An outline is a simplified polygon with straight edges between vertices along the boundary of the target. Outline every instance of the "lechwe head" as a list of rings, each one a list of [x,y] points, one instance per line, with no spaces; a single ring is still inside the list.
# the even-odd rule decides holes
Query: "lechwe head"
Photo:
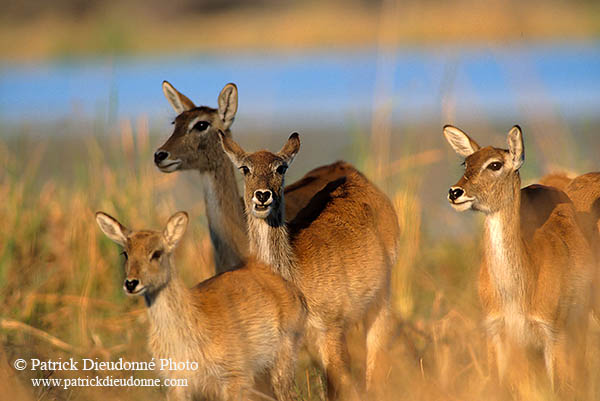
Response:
[[[163,231],[132,231],[122,225],[115,219],[105,213],[99,211],[96,215],[96,220],[100,228],[106,236],[116,243],[122,246],[125,259],[125,271],[124,290],[129,295],[148,295],[148,299],[167,284],[171,277],[172,273],[169,259],[177,244],[185,232],[188,221],[187,213],[179,212],[173,215],[168,221]]]
[[[168,378],[186,379],[186,386],[172,388],[168,398],[180,400],[204,399],[217,400],[244,400],[250,398],[256,377],[266,373],[271,379],[271,386],[277,400],[292,401],[295,363],[299,337],[304,325],[305,313],[297,289],[272,272],[269,266],[251,259],[238,269],[220,274],[188,289],[179,278],[171,265],[170,256],[187,228],[188,216],[184,211],[173,214],[162,231],[141,230],[137,231],[129,230],[112,217],[99,211],[95,216],[101,230],[112,240],[123,247],[126,258],[124,289],[130,295],[143,295],[146,301],[150,327],[148,341],[150,350],[156,360],[170,360],[178,369],[160,369],[160,374]]]
[[[508,132],[508,150],[496,148],[490,146],[482,148],[464,132],[454,126],[446,125],[443,132],[447,140],[456,152],[464,158],[465,172],[461,179],[449,190],[448,198],[453,208],[459,211],[472,209],[486,213],[492,213],[506,206],[513,198],[511,194],[520,188],[519,170],[524,161],[524,151],[522,133],[520,127],[516,125]]]
[[[495,370],[501,381],[510,365],[512,372],[517,372],[520,364],[514,362],[513,357],[530,355],[525,349],[533,349],[543,354],[545,366],[550,383],[554,386],[555,378],[559,379],[559,389],[570,392],[574,388],[583,395],[584,360],[591,279],[592,254],[578,222],[574,206],[568,197],[560,190],[540,185],[534,185],[521,189],[519,171],[524,161],[523,135],[520,128],[515,126],[508,132],[508,150],[491,147],[482,148],[464,132],[454,126],[444,126],[444,135],[457,154],[465,158],[465,174],[449,191],[448,199],[453,207],[460,211],[471,209],[485,213],[484,252],[479,281],[479,294],[486,317],[484,324],[489,340],[490,354],[495,360]],[[515,374],[516,379],[520,381],[525,375]]]
[[[176,90],[169,82],[163,81],[163,93],[177,114],[174,123],[173,133],[169,138],[154,154],[154,160],[157,167],[162,171],[167,173],[182,170],[194,169],[203,172],[213,169],[216,161],[221,160],[223,155],[218,136],[218,131],[228,132],[238,108],[238,92],[235,84],[229,83],[223,88],[218,97],[218,109],[211,108],[206,106],[196,107],[190,99]]]
[[[275,221],[280,224],[284,223],[284,179],[287,169],[300,149],[300,141],[298,133],[293,133],[280,151],[274,154],[268,151],[260,151],[250,154],[246,153],[241,147],[228,136],[221,134],[223,148],[234,164],[244,176],[245,181],[244,202],[247,206],[247,213],[257,218]]]

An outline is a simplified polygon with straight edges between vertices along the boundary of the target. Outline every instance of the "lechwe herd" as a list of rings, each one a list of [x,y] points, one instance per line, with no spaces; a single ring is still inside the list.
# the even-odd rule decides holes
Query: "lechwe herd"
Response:
[[[189,289],[178,278],[170,256],[186,230],[189,217],[182,211],[172,216],[162,231],[131,231],[102,211],[95,216],[103,233],[123,247],[126,256],[124,289],[128,294],[144,296],[150,321],[149,347],[155,359],[170,358],[176,362],[195,362],[199,368],[160,372],[168,379],[187,379],[187,387],[174,387],[169,398],[184,400],[200,399],[225,400],[269,399],[255,387],[266,375],[272,396],[280,400],[295,400],[294,376],[296,356],[303,343],[313,350],[325,374],[328,400],[377,399],[382,382],[375,378],[391,332],[390,279],[398,254],[399,226],[391,201],[351,164],[340,162],[314,169],[297,182],[285,188],[285,174],[300,148],[299,134],[292,134],[279,152],[260,151],[248,154],[233,139],[230,129],[237,111],[237,87],[228,83],[218,96],[218,108],[198,107],[165,80],[162,91],[177,114],[172,135],[154,154],[154,162],[161,171],[199,170],[210,235],[214,250],[216,276]],[[480,270],[479,293],[484,312],[490,365],[496,383],[511,388],[520,378],[518,366],[542,366],[548,385],[564,398],[584,398],[586,335],[590,306],[599,302],[590,300],[595,277],[599,285],[600,201],[600,172],[572,178],[566,176],[548,177],[547,181],[558,187],[534,185],[521,189],[519,170],[525,160],[521,129],[515,125],[508,135],[508,150],[481,146],[460,129],[446,125],[444,135],[455,151],[465,159],[465,174],[449,192],[448,198],[454,209],[480,211],[485,215],[484,254]],[[362,380],[352,371],[346,336],[349,327],[363,323],[366,361]],[[242,174],[245,188],[242,198],[237,186],[235,169]]]

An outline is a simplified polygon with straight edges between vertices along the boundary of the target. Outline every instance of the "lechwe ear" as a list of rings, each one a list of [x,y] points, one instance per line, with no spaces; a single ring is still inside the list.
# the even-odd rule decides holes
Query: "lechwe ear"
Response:
[[[524,154],[524,148],[522,132],[519,126],[515,124],[511,129],[508,134],[508,144],[514,171],[518,170],[524,162],[525,155]]]
[[[186,212],[180,211],[171,216],[168,221],[163,231],[163,236],[168,252],[172,252],[185,232],[186,230],[189,218]]]
[[[291,164],[299,150],[301,145],[298,132],[293,132],[290,136],[287,142],[278,153],[278,156],[282,157],[286,162],[289,166]]]
[[[224,152],[225,152],[232,162],[237,168],[240,168],[247,153],[229,136],[231,135],[226,135],[223,131],[219,130],[218,132]]]
[[[179,92],[167,81],[163,81],[162,88],[165,96],[177,114],[180,114],[184,111],[190,110],[196,107],[192,101],[184,95]]]
[[[238,93],[236,85],[233,83],[228,83],[222,90],[219,95],[218,100],[218,110],[219,116],[223,122],[224,126],[224,129],[228,129],[232,123],[235,117],[237,111],[238,105]]]
[[[451,125],[445,125],[443,129],[443,133],[446,139],[456,153],[465,158],[476,152],[481,147],[464,132],[458,128]]]
[[[96,220],[102,232],[110,239],[125,248],[127,240],[127,237],[131,231],[119,223],[116,219],[107,214],[103,212],[96,212]]]

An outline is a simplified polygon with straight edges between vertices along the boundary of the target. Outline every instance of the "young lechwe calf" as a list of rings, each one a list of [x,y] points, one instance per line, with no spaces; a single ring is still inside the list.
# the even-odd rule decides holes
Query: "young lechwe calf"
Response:
[[[485,213],[484,255],[480,272],[479,293],[485,316],[485,326],[489,340],[490,359],[495,360],[498,377],[502,380],[511,362],[511,355],[523,355],[522,350],[538,350],[543,354],[545,368],[553,388],[557,377],[560,390],[566,390],[583,376],[586,330],[588,319],[592,259],[589,247],[578,224],[573,205],[564,193],[554,188],[534,185],[521,189],[519,170],[525,159],[522,132],[518,126],[513,127],[508,134],[508,150],[491,147],[482,148],[464,132],[453,126],[446,126],[443,131],[447,140],[456,152],[465,159],[465,172],[462,178],[450,188],[448,198],[453,208],[459,211],[473,210]]]
[[[98,211],[95,218],[102,231],[112,240],[123,247],[126,260],[124,288],[127,294],[144,296],[150,321],[149,348],[156,360],[170,359],[175,363],[197,363],[197,370],[160,370],[165,378],[187,379],[187,386],[174,387],[171,395],[180,400],[190,400],[196,397],[213,400],[246,400],[251,397],[255,376],[268,372],[273,390],[279,400],[292,400],[295,357],[299,339],[304,323],[305,312],[297,290],[262,263],[250,261],[242,268],[218,275],[188,290],[178,278],[176,269],[171,265],[171,255],[186,229],[188,218],[186,212],[178,212],[171,217],[162,231],[131,231],[107,214]]]
[[[308,311],[308,327],[326,374],[329,399],[360,399],[350,375],[350,364],[345,336],[347,328],[357,322],[365,322],[367,356],[366,381],[368,392],[374,391],[373,375],[377,354],[384,349],[390,321],[390,273],[396,258],[398,231],[397,217],[390,201],[361,174],[348,165],[346,176],[330,183],[311,200],[298,224],[289,231],[285,221],[284,192],[284,174],[300,148],[299,134],[294,133],[280,152],[276,154],[266,151],[248,154],[227,135],[221,134],[223,149],[244,175],[245,187],[244,198],[247,216],[251,251],[285,278],[298,286],[305,298]]]
[[[155,165],[163,172],[168,173],[185,170],[195,170],[200,173],[209,232],[214,251],[215,268],[217,273],[233,269],[243,264],[247,256],[248,242],[243,204],[240,197],[232,163],[224,153],[218,135],[219,129],[231,136],[231,129],[238,107],[238,93],[236,85],[232,83],[225,85],[218,97],[218,109],[205,106],[198,107],[187,97],[179,92],[168,82],[164,81],[162,86],[165,96],[177,114],[175,119],[173,132],[166,142],[155,151],[154,158]],[[331,165],[319,167],[306,174],[302,179],[286,188],[287,202],[286,208],[288,217],[293,217],[304,207],[317,191],[324,187],[327,183],[342,176],[345,172],[345,164],[336,163]]]

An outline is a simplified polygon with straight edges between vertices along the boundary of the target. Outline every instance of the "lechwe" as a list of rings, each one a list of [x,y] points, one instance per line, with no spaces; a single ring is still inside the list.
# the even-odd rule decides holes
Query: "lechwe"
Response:
[[[288,234],[284,210],[284,174],[300,148],[299,134],[294,133],[280,152],[276,154],[265,151],[248,154],[227,135],[221,133],[223,148],[232,161],[244,175],[245,187],[244,197],[250,241],[250,250],[285,278],[296,284],[303,294],[308,307],[308,325],[327,377],[329,398],[358,399],[358,393],[350,376],[350,364],[345,336],[348,326],[358,322],[365,321],[367,355],[366,382],[368,392],[374,391],[373,374],[377,353],[382,351],[386,342],[390,317],[390,273],[396,259],[398,232],[397,218],[390,201],[361,174],[347,164],[347,175],[326,185],[301,212],[302,216]]]
[[[230,82],[222,90],[218,98],[218,109],[202,106],[197,108],[191,100],[179,92],[169,82],[163,81],[163,91],[167,99],[177,114],[172,135],[154,154],[154,162],[161,171],[168,173],[180,170],[198,170],[202,178],[203,192],[210,235],[213,246],[216,271],[221,272],[233,269],[243,263],[247,255],[248,243],[243,206],[239,193],[232,164],[223,152],[217,133],[220,129],[231,137],[230,128],[236,114],[238,105],[238,95],[236,85]],[[345,164],[336,163],[315,169],[305,175],[302,179],[286,188],[287,203],[286,210],[288,217],[294,217],[300,209],[307,204],[309,199],[328,182],[340,177],[345,173]]]
[[[513,127],[508,134],[508,150],[491,147],[482,148],[464,132],[453,126],[444,126],[444,135],[455,151],[465,159],[465,172],[462,178],[449,189],[448,200],[457,211],[474,210],[485,213],[484,254],[480,272],[479,293],[485,315],[485,326],[489,340],[490,358],[495,361],[498,376],[501,382],[514,355],[524,355],[523,349],[540,350],[544,358],[544,366],[553,388],[557,382],[560,390],[566,390],[583,376],[586,329],[588,320],[591,273],[591,251],[577,223],[573,205],[564,193],[554,188],[534,184],[521,190],[519,169],[525,160],[522,133],[518,126]]]
[[[187,370],[161,370],[161,374],[170,379],[187,379],[187,386],[174,387],[170,396],[180,400],[190,400],[198,397],[214,400],[246,400],[251,398],[255,376],[269,372],[274,393],[281,400],[293,400],[292,391],[295,357],[305,317],[304,309],[296,289],[261,263],[250,261],[242,268],[216,276],[199,284],[191,289],[186,288],[177,276],[177,271],[171,265],[171,255],[186,229],[188,218],[186,212],[178,212],[171,217],[162,231],[131,231],[105,213],[97,212],[96,219],[102,231],[112,240],[124,248],[125,262],[125,274],[124,289],[128,295],[144,295],[150,321],[149,348],[156,360],[171,359],[174,364],[189,363]]]

